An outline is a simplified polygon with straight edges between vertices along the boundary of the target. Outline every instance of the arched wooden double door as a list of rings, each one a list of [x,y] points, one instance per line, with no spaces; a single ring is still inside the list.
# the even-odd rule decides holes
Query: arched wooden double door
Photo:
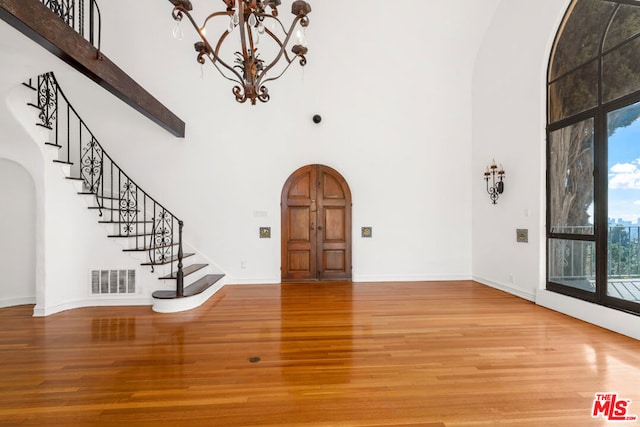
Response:
[[[283,188],[281,200],[282,242],[282,281],[319,280],[351,280],[351,192],[344,178],[336,171],[328,166],[318,165],[307,165],[294,172],[288,179]]]

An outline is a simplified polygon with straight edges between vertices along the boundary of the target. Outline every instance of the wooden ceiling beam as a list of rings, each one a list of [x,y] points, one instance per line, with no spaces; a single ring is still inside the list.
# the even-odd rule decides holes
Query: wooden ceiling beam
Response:
[[[61,19],[38,0],[0,0],[0,15],[2,19],[111,93],[154,122],[177,137],[185,137],[185,123],[123,71],[90,43],[72,29]]]

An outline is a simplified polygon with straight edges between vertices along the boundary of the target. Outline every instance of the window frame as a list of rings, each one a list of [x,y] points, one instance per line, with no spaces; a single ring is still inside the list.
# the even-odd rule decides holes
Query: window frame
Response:
[[[574,0],[568,7],[555,38],[547,69],[547,88],[546,166],[546,289],[555,292],[611,308],[625,311],[640,316],[640,303],[608,296],[608,271],[607,267],[608,247],[608,146],[607,115],[611,112],[625,107],[640,101],[640,88],[628,94],[607,102],[603,102],[603,62],[606,55],[629,44],[640,37],[640,32],[604,50],[605,41],[610,27],[620,7],[625,4],[640,7],[640,2],[628,0],[601,0],[608,3],[616,3],[610,16],[602,18],[607,20],[606,30],[602,35],[597,56],[556,76],[551,79],[553,61],[563,30],[576,3],[584,0]],[[593,150],[594,185],[593,204],[594,230],[593,234],[577,234],[552,232],[551,216],[551,134],[556,131],[593,118],[594,145]],[[592,292],[551,281],[550,275],[551,265],[551,242],[556,239],[571,241],[589,241],[595,244],[595,291]],[[564,77],[579,70],[584,69],[594,61],[597,61],[597,105],[580,112],[552,121],[552,101],[551,86]]]

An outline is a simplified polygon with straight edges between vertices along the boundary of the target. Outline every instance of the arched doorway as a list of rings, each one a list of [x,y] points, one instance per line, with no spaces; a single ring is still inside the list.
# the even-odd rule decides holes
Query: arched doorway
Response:
[[[8,203],[5,209],[0,210],[0,250],[3,254],[0,260],[0,269],[3,273],[3,279],[0,285],[0,307],[28,304],[34,304],[36,297],[36,252],[35,211],[36,207],[34,182],[27,170],[14,161],[0,158],[0,198]]]
[[[351,194],[348,184],[341,174],[328,166],[320,165],[307,165],[295,171],[288,179],[283,188],[281,198],[281,220],[282,224],[281,247],[281,272],[283,281],[350,280],[352,263],[351,259],[352,245],[351,218]]]

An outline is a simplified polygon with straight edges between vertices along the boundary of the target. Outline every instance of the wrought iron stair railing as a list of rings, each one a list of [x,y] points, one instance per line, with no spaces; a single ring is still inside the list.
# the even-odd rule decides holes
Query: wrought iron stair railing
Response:
[[[100,10],[96,0],[39,0],[48,8],[62,19],[63,21],[87,40],[100,52],[101,40],[101,19]]]
[[[47,73],[28,81],[25,85],[37,91],[37,104],[28,104],[39,109],[40,126],[49,129],[52,140],[45,143],[59,149],[58,158],[55,162],[68,165],[71,171],[69,179],[81,181],[82,189],[81,194],[90,195],[95,198],[95,207],[99,212],[101,223],[112,224],[117,228],[117,232],[108,236],[116,238],[129,238],[133,240],[133,247],[124,251],[147,252],[147,261],[141,265],[150,266],[153,272],[156,265],[169,265],[170,273],[161,279],[176,279],[176,297],[184,297],[184,280],[183,259],[194,254],[184,253],[182,240],[183,222],[136,184],[107,153],[69,101],[59,85],[53,73]]]

